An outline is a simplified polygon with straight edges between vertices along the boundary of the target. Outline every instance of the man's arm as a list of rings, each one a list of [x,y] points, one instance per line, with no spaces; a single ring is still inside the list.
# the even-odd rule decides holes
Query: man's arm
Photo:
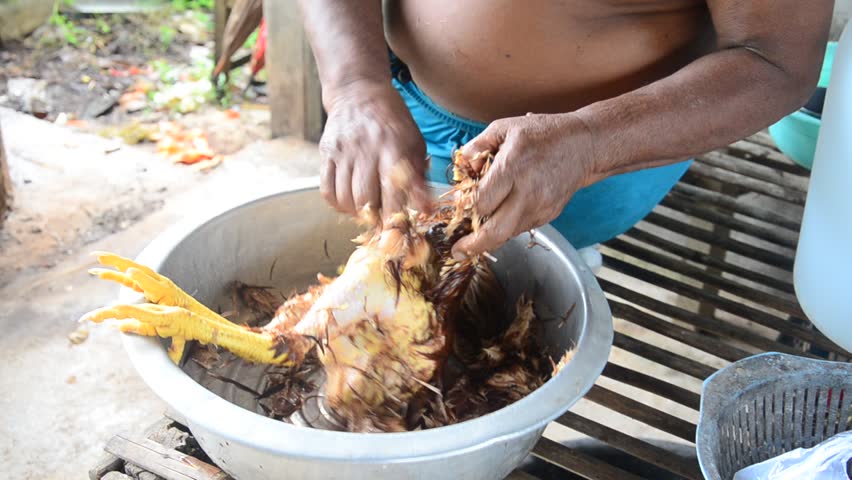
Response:
[[[324,105],[328,109],[330,103],[337,93],[359,82],[390,83],[387,46],[384,39],[381,0],[348,1],[344,0],[299,0],[306,32],[314,53],[322,86]]]
[[[615,174],[670,163],[722,147],[762,129],[804,104],[814,92],[827,42],[833,7],[833,0],[815,0],[805,3],[795,0],[709,0],[708,3],[717,35],[717,51],[699,59],[672,75],[635,91],[581,109],[575,113],[591,131],[596,157],[591,173],[593,181]]]
[[[326,200],[340,211],[352,214],[368,205],[387,214],[397,211],[409,202],[421,210],[428,209],[429,195],[425,185],[425,143],[405,104],[392,85],[387,47],[384,38],[381,0],[299,0],[306,32],[315,56],[322,86],[323,103],[328,113],[328,119],[319,145],[322,161],[320,190]]]
[[[457,257],[494,249],[516,235],[549,222],[556,218],[576,191],[611,175],[672,163],[730,144],[767,126],[806,102],[816,86],[833,10],[833,0],[811,0],[807,5],[798,0],[707,0],[717,36],[717,50],[697,60],[672,75],[634,91],[566,114],[534,115],[497,120],[462,149],[463,156],[475,164],[478,151],[496,152],[492,166],[479,185],[478,213],[491,218],[476,232],[458,241],[453,250]]]

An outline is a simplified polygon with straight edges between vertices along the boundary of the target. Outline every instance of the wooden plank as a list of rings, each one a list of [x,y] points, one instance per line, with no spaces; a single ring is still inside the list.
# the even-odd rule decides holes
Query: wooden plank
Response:
[[[752,354],[736,347],[720,339],[689,330],[662,319],[621,302],[610,300],[609,303],[614,316],[678,341],[685,344],[731,362],[746,358]]]
[[[684,388],[667,382],[658,378],[612,363],[608,363],[604,369],[602,375],[613,380],[638,388],[675,402],[697,411],[700,409],[700,395]]]
[[[11,205],[12,188],[9,173],[8,161],[3,144],[2,129],[0,127],[0,227],[1,227],[6,216],[7,212]]]
[[[705,317],[676,306],[665,303],[599,277],[598,281],[605,292],[660,314],[694,326],[702,330],[751,345],[762,351],[774,351],[796,355],[807,356],[813,358],[818,358],[794,348],[777,342],[745,328],[731,324],[721,319]]]
[[[680,476],[692,480],[704,480],[701,473],[696,459],[688,459],[674,455],[667,450],[632,437],[619,431],[583,417],[569,411],[555,421],[560,424],[601,441],[612,447]]]
[[[674,273],[694,279],[740,297],[794,316],[801,317],[805,315],[798,303],[774,294],[768,293],[737,282],[731,279],[716,275],[666,255],[648,250],[640,246],[616,238],[606,243],[606,246],[637,259],[668,270]]]
[[[736,173],[753,179],[760,180],[794,191],[796,195],[806,194],[808,185],[808,178],[798,175],[791,175],[779,170],[754,163],[727,154],[722,151],[714,151],[700,157],[698,161],[706,163],[711,166]]]
[[[768,132],[768,130],[764,130],[754,134],[746,139],[748,142],[763,146],[772,150],[780,153],[780,151],[774,141],[774,140]],[[784,155],[783,160],[786,163],[793,164],[795,163]]]
[[[697,202],[702,202],[712,206],[717,206],[770,223],[778,225],[793,231],[799,231],[801,218],[793,220],[772,210],[756,206],[739,200],[733,197],[709,190],[681,181],[673,187],[673,191],[681,193],[692,198]]]
[[[779,185],[765,181],[756,179],[724,169],[712,166],[702,162],[694,162],[690,168],[690,172],[705,177],[715,179],[728,184],[784,201],[799,205],[803,205],[805,200],[806,194],[803,192],[785,188]]]
[[[712,224],[711,229],[714,235],[727,239],[731,239],[731,229],[723,224]],[[717,311],[713,305],[706,303],[700,303],[697,314],[710,318],[717,317]],[[735,195],[738,193],[736,187],[722,183],[708,187],[722,194],[731,195]],[[708,255],[718,258],[727,258],[727,252],[723,247],[711,243]],[[722,271],[714,267],[708,267],[703,271],[713,276],[722,276]],[[714,294],[718,294],[719,290],[712,285],[702,284],[702,290]],[[717,212],[725,210],[719,207],[710,206],[708,210]]]
[[[753,138],[736,142],[728,146],[725,150],[730,155],[761,165],[780,171],[804,177],[808,176],[809,172],[802,167],[794,163],[777,150],[757,142]]]
[[[656,247],[687,260],[701,265],[715,267],[725,272],[766,286],[785,293],[791,294],[795,293],[792,281],[769,276],[751,269],[744,268],[727,261],[674,242],[651,232],[646,231],[639,226],[627,232],[625,236]]]
[[[595,384],[587,394],[585,398],[661,431],[666,432],[692,443],[695,441],[696,425],[667,413],[663,412],[630,398]]]
[[[106,451],[161,477],[168,480],[228,480],[229,476],[218,468],[195,458],[165,447],[153,441],[146,439],[132,439],[122,435],[116,435],[110,439],[105,447]]]
[[[675,370],[702,380],[716,372],[716,369],[713,368],[696,361],[668,351],[632,337],[616,331],[614,335],[613,346],[617,347]]]
[[[604,255],[603,260],[604,265],[612,269],[644,281],[656,286],[685,296],[696,300],[709,302],[718,308],[727,312],[775,330],[807,341],[828,351],[844,354],[843,350],[820,333],[810,330],[769,313],[720,296],[711,294],[686,283],[643,269],[635,265]]]
[[[595,458],[566,447],[546,438],[542,438],[536,445],[531,453],[535,456],[547,462],[570,471],[583,478],[590,480],[642,480],[641,478]]]
[[[314,57],[306,38],[297,2],[291,1],[265,0],[264,5],[264,13],[267,23],[276,27],[268,29],[267,61],[269,96],[271,108],[271,128],[273,137],[289,135],[311,141],[318,141],[321,136],[324,120],[321,98],[321,89]]]
[[[125,461],[111,453],[105,453],[95,466],[89,470],[89,476],[90,480],[99,480],[108,472],[121,469]],[[143,432],[143,437],[147,438],[158,435],[169,428],[175,421],[167,417],[161,418],[147,427]]]
[[[690,198],[673,191],[660,204],[664,206],[718,225],[725,226],[759,239],[774,243],[780,246],[795,249],[798,242],[798,233],[781,227],[767,228],[733,216],[730,212],[707,208],[695,203]]]
[[[737,253],[746,257],[769,265],[778,267],[792,272],[794,261],[793,253],[786,255],[770,251],[747,243],[732,239],[726,236],[696,227],[663,215],[657,212],[651,212],[644,220],[649,223],[683,235],[721,247],[729,251]]]

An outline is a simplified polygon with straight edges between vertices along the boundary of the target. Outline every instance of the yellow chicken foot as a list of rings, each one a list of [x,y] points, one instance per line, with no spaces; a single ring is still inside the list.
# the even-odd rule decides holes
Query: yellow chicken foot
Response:
[[[164,338],[179,339],[182,345],[187,341],[195,340],[205,344],[213,344],[225,348],[241,358],[253,362],[275,364],[288,364],[288,358],[285,341],[269,332],[256,332],[247,327],[236,325],[221,317],[215,318],[200,315],[185,308],[151,304],[121,305],[94,310],[83,316],[80,320],[98,323],[114,319],[121,331],[148,336],[159,336]]]
[[[118,255],[106,252],[94,252],[100,264],[112,267],[116,270],[98,268],[90,269],[90,273],[102,279],[114,281],[134,290],[144,294],[146,299],[150,302],[163,305],[182,307],[202,316],[210,318],[214,321],[222,321],[226,323],[230,323],[183,291],[167,278],[160,275],[149,268]],[[175,363],[179,362],[183,355],[185,344],[185,340],[178,338],[173,338],[169,350],[169,355]]]
[[[283,339],[276,339],[273,334],[255,332],[248,328],[236,325],[209,309],[182,290],[169,279],[142,265],[112,253],[96,252],[99,264],[116,269],[91,268],[90,273],[100,278],[117,282],[142,293],[151,304],[143,305],[127,305],[97,310],[86,315],[82,319],[98,322],[111,318],[119,319],[119,328],[123,331],[149,336],[157,335],[171,340],[168,354],[176,364],[182,359],[186,341],[193,340],[219,345],[250,361],[281,364],[287,361]]]

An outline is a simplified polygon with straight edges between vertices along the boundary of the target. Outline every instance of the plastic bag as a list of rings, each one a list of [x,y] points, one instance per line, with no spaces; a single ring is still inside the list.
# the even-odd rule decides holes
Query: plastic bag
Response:
[[[834,436],[811,449],[796,449],[769,460],[748,467],[736,473],[734,480],[848,480],[847,464],[852,456],[852,430]]]

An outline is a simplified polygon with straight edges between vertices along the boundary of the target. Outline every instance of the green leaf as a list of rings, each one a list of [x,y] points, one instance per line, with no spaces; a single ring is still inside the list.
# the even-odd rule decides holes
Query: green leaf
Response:
[[[160,42],[164,49],[164,50],[169,48],[174,40],[177,32],[173,27],[166,25],[162,25],[159,30],[160,36]]]
[[[96,26],[99,31],[103,34],[107,34],[111,33],[111,27],[106,21],[101,18],[96,18],[95,21]]]

